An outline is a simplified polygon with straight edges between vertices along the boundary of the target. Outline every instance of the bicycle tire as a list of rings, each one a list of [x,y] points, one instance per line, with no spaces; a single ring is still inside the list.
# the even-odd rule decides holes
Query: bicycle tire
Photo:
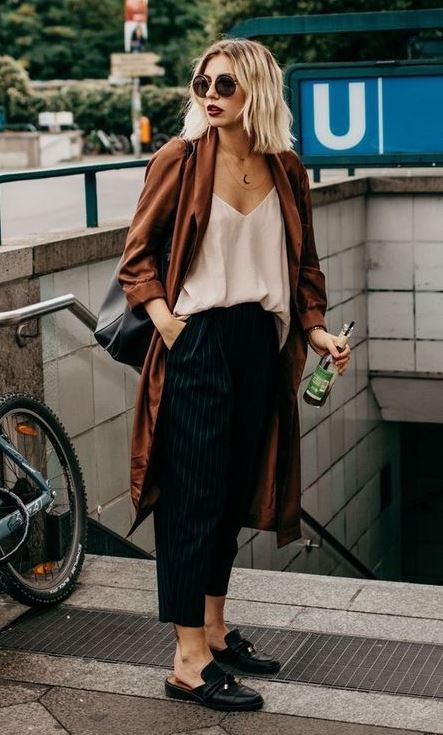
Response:
[[[126,154],[131,152],[131,144],[128,137],[122,134],[119,134],[116,136],[119,141],[121,147],[121,151]]]
[[[87,505],[85,487],[81,467],[74,447],[63,425],[54,412],[44,403],[27,393],[9,393],[0,396],[0,422],[13,410],[31,413],[48,428],[55,448],[66,461],[72,480],[72,491],[75,496],[75,506],[78,510],[76,522],[76,537],[70,555],[70,561],[62,578],[58,580],[53,589],[47,587],[41,590],[36,589],[25,581],[15,570],[12,562],[6,562],[1,567],[2,576],[9,595],[19,602],[32,607],[49,607],[57,604],[68,598],[74,589],[83,565],[87,539]]]
[[[97,155],[101,153],[102,147],[100,141],[89,134],[88,136],[84,138],[82,146],[82,155]]]
[[[124,141],[122,140],[122,136],[112,134],[110,137],[110,152],[115,155],[118,155],[126,152],[125,147]]]

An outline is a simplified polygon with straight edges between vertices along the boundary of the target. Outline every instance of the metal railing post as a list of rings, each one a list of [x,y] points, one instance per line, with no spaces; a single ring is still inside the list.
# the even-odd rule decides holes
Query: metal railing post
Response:
[[[96,171],[89,171],[85,173],[85,193],[86,215],[86,227],[98,227],[98,216],[97,193]]]
[[[2,173],[0,171],[0,188],[2,184],[21,181],[32,181],[36,180],[81,175],[85,176],[85,188],[86,222],[87,227],[98,227],[98,214],[96,172],[146,167],[150,158],[143,159],[116,161],[111,163],[107,163],[72,165],[66,167],[46,168],[26,170],[20,170]],[[1,228],[0,230],[0,245],[1,243]]]

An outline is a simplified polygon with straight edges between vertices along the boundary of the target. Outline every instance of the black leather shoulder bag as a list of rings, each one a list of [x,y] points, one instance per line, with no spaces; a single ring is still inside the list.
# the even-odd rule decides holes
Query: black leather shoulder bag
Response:
[[[118,275],[123,259],[123,254],[109,282],[106,293],[99,310],[97,325],[94,332],[95,339],[110,355],[115,360],[134,367],[142,367],[154,330],[154,325],[143,305],[139,305],[131,310],[127,301],[126,296],[118,280]],[[169,263],[172,238],[172,233],[160,246],[157,254],[159,278],[165,284]],[[186,139],[186,159],[190,156],[193,150],[193,142]]]

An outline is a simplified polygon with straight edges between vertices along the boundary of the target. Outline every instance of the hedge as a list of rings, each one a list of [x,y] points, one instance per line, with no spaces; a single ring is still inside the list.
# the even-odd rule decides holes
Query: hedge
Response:
[[[54,90],[35,91],[31,89],[27,73],[19,63],[9,56],[0,56],[0,104],[6,107],[7,123],[30,123],[38,125],[38,112],[68,110],[73,112],[75,124],[86,133],[93,129],[101,128],[108,132],[130,134],[132,129],[131,116],[131,85],[115,86],[104,84],[79,83]],[[172,135],[176,134],[181,126],[186,89],[179,87],[170,88],[151,84],[141,87],[142,113],[149,116],[154,127],[160,131]]]
[[[88,132],[92,129],[100,128],[106,131],[129,135],[132,129],[131,118],[131,89],[129,85],[123,87],[101,86],[94,87],[78,85],[63,88],[59,90],[25,94],[13,89],[9,91],[9,121],[16,123],[30,122],[37,125],[39,112],[44,110],[53,111],[68,110],[73,112],[75,123],[83,130]],[[182,88],[157,87],[153,85],[141,86],[142,113],[148,116],[153,124],[159,131],[172,135],[176,134],[181,126],[186,89]]]

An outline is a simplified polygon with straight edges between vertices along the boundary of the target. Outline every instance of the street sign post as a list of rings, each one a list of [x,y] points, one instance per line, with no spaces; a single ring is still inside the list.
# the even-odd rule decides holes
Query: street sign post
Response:
[[[285,82],[294,119],[294,134],[296,138],[296,148],[307,166],[317,168],[332,166],[352,167],[357,166],[434,165],[443,163],[443,63],[416,62],[397,62],[342,64],[292,65],[286,71]]]
[[[160,60],[160,56],[154,53],[149,52],[145,53],[111,53],[111,73],[113,77],[126,78],[130,78],[148,76],[160,76],[164,75],[164,68],[157,65],[156,62]]]

